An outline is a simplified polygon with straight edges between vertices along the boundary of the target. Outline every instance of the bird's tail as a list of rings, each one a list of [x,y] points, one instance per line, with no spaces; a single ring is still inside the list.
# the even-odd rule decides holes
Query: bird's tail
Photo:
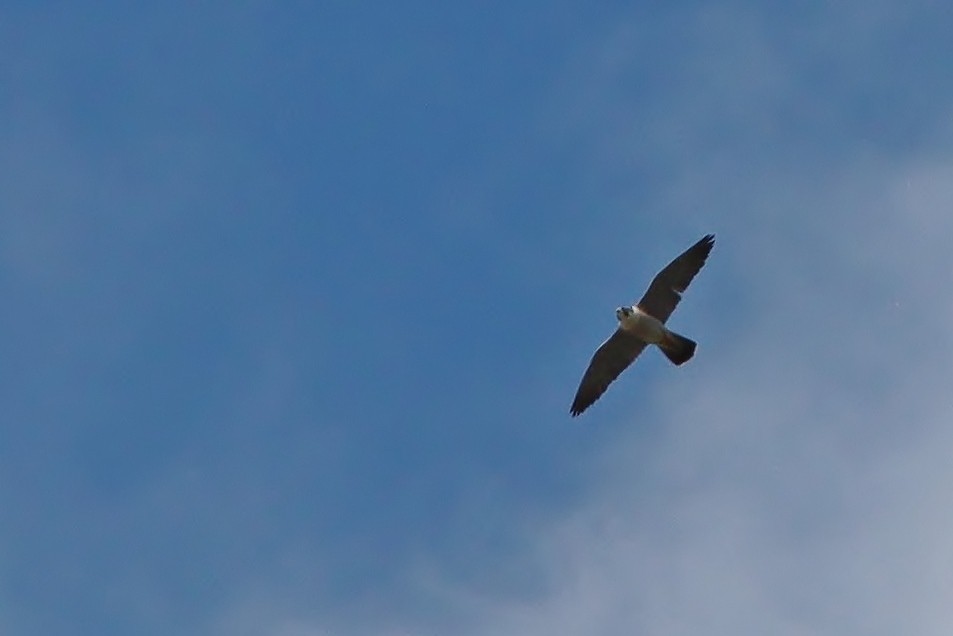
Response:
[[[692,358],[695,352],[697,344],[695,341],[671,331],[666,331],[665,336],[658,346],[666,357],[675,365],[680,365],[686,362]]]

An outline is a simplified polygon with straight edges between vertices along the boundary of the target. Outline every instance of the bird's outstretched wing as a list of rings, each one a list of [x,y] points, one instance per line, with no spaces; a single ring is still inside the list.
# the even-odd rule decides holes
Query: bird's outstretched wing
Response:
[[[597,350],[593,356],[580,384],[570,410],[573,417],[579,415],[598,399],[608,387],[636,358],[646,346],[646,342],[619,328]]]
[[[708,234],[677,257],[656,275],[645,294],[638,303],[639,308],[663,322],[667,320],[678,304],[684,291],[705,263],[714,243],[714,235]]]

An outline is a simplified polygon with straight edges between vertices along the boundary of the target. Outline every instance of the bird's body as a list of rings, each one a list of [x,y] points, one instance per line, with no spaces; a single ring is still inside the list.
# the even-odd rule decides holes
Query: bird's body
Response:
[[[602,344],[593,356],[580,384],[570,410],[573,416],[579,415],[600,397],[608,387],[635,359],[648,344],[656,345],[673,364],[680,365],[693,357],[696,347],[696,342],[667,328],[665,324],[679,302],[681,295],[704,264],[713,246],[715,236],[707,235],[674,260],[655,276],[646,292],[637,304],[617,308],[616,315],[619,325],[615,332]]]
[[[658,344],[662,342],[667,331],[663,323],[656,318],[639,309],[637,304],[630,307],[621,307],[616,311],[619,322],[619,328],[637,337],[648,344]]]

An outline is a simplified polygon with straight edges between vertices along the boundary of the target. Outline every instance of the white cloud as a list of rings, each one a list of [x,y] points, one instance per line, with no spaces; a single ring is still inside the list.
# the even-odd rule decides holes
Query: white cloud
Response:
[[[487,603],[490,620],[472,633],[501,635],[571,634],[947,634],[953,626],[953,490],[953,397],[947,384],[952,376],[953,258],[945,251],[944,238],[953,233],[952,164],[904,166],[891,175],[847,176],[855,204],[883,200],[885,212],[860,235],[839,234],[839,255],[825,254],[831,274],[795,289],[767,285],[777,268],[752,266],[737,285],[760,283],[750,332],[715,357],[701,355],[690,380],[667,373],[649,411],[633,416],[630,438],[610,454],[603,483],[593,491],[593,501],[556,527],[541,530],[541,560],[549,565],[551,593],[532,603]],[[886,277],[917,306],[871,305],[868,291],[844,284],[867,277]],[[840,208],[844,192],[834,193],[817,222],[835,230],[864,215],[866,207]],[[770,250],[778,264],[811,257],[810,245],[773,236]],[[660,420],[664,436],[647,454],[640,422]],[[807,323],[787,313],[802,307]],[[896,242],[894,251],[871,249]]]

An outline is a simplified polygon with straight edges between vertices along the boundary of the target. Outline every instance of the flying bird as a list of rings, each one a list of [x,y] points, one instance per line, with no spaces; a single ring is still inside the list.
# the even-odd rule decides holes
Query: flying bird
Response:
[[[657,274],[641,299],[636,305],[619,307],[615,312],[620,326],[595,352],[582,379],[569,412],[574,417],[582,413],[602,395],[608,387],[637,357],[648,344],[655,344],[674,365],[681,365],[693,357],[698,343],[668,329],[665,323],[679,303],[682,294],[705,263],[714,245],[714,235],[708,234],[676,258]]]

